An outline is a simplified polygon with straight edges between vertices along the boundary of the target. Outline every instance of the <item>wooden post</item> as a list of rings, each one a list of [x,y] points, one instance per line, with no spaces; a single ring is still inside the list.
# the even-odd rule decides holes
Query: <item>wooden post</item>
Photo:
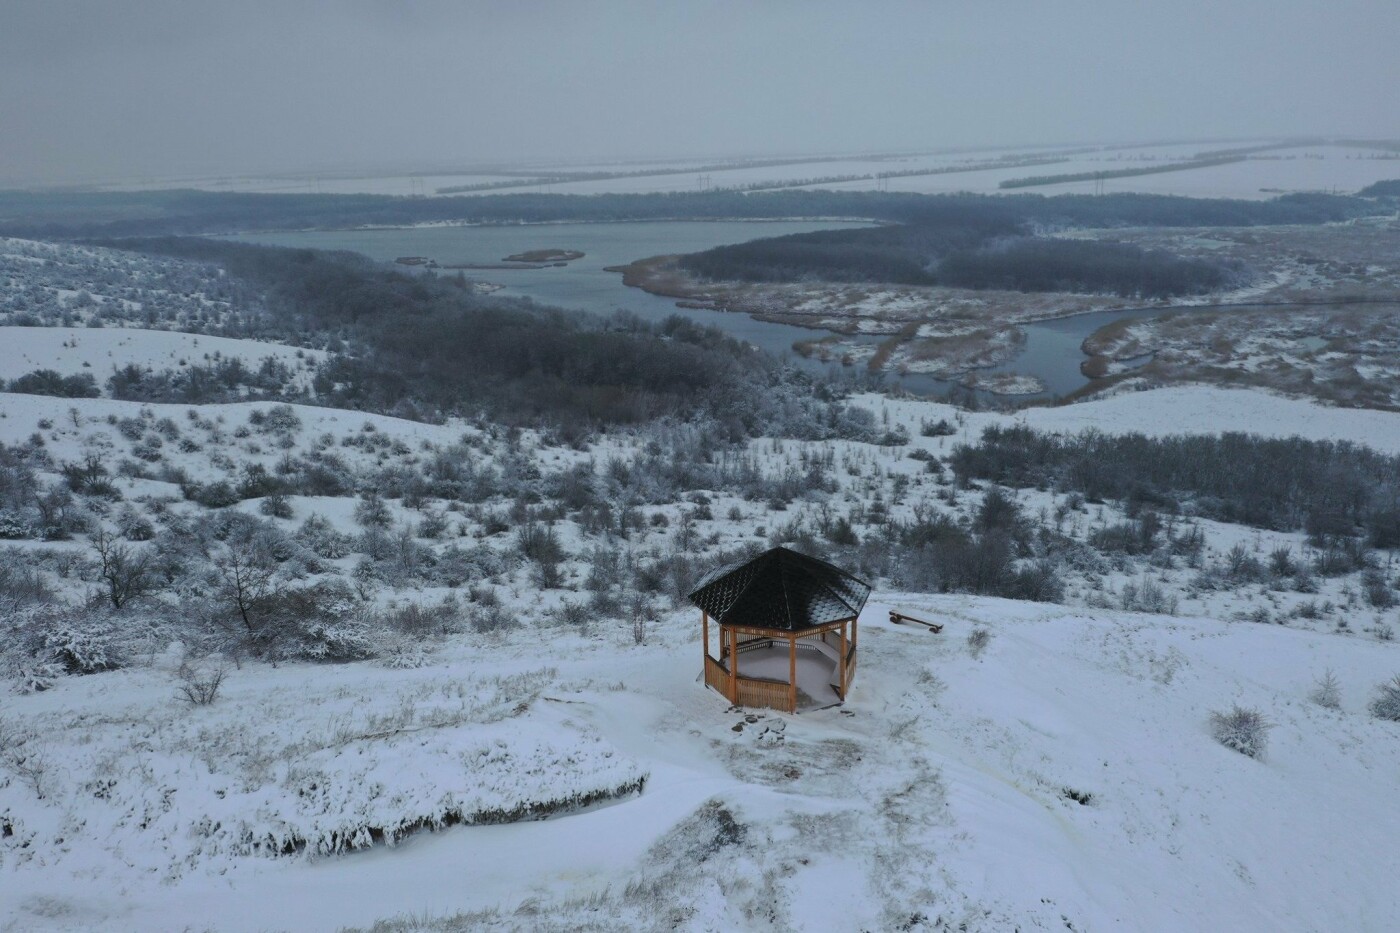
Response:
[[[702,673],[706,680],[708,678],[708,616],[707,612],[702,611]]]
[[[737,703],[737,684],[738,670],[737,634],[732,628],[729,629],[730,643],[729,661],[730,683],[730,697],[731,703]]]
[[[852,618],[851,623],[851,650],[858,651],[858,618]]]
[[[840,650],[838,659],[839,669],[839,680],[841,687],[841,698],[844,703],[847,691],[846,657],[847,659],[847,622],[843,622],[840,629]]]
[[[797,702],[796,661],[796,638],[795,634],[789,634],[790,660],[790,685],[789,692],[790,712],[795,713]]]

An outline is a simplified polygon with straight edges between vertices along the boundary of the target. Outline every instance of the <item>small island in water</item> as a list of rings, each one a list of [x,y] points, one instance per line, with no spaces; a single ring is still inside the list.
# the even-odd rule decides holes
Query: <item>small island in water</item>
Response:
[[[504,257],[504,262],[537,263],[563,263],[583,258],[586,253],[575,250],[553,249],[537,249],[523,252]]]

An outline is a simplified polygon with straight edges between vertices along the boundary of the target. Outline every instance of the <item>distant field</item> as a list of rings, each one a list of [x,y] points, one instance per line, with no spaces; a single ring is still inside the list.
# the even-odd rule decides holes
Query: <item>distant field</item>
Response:
[[[1047,194],[1070,192],[1138,192],[1210,197],[1262,198],[1293,191],[1355,191],[1373,182],[1400,176],[1400,162],[1394,150],[1354,144],[1267,148],[1268,140],[1227,144],[1198,142],[1143,146],[1061,147],[752,159],[688,159],[648,162],[493,166],[458,172],[343,173],[149,178],[120,180],[94,186],[99,190],[122,191],[180,188],[238,193],[435,195],[471,196],[498,193],[596,194],[690,192],[709,189],[766,186],[804,186],[812,189],[998,193],[1004,183],[1032,176],[1086,175],[1141,170],[1145,175],[1038,185],[1032,190]],[[1243,161],[1173,169],[1172,164],[1226,151],[1242,151]],[[1064,160],[1041,168],[1016,167],[1014,163],[1034,158]],[[610,175],[605,178],[540,181],[580,175]],[[1014,164],[1004,168],[988,164],[1000,160]]]

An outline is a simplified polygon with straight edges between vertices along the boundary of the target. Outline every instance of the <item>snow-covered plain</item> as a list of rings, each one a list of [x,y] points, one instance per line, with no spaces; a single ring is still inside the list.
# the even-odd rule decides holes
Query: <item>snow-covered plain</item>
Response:
[[[1352,193],[1378,181],[1400,177],[1400,160],[1392,153],[1382,153],[1366,149],[1306,147],[1259,154],[1244,161],[1184,171],[1105,180],[1098,186],[1092,181],[1057,184],[1030,189],[1048,195],[1067,193],[1112,193],[1125,192],[1173,195],[1206,198],[1268,199],[1283,194],[1298,192]]]
[[[737,159],[733,167],[704,168],[727,160],[684,159],[671,162],[574,165],[539,163],[514,167],[522,186],[500,189],[505,193],[524,191],[575,194],[684,192],[709,188],[806,185],[812,189],[905,191],[925,193],[974,192],[999,194],[1002,181],[1030,176],[1117,170],[1167,164],[1207,153],[1265,144],[1271,140],[1090,147],[1033,147],[995,150],[813,156],[809,162],[796,157],[779,165],[744,165]],[[1267,198],[1294,191],[1355,191],[1374,182],[1400,176],[1400,165],[1393,153],[1357,145],[1301,146],[1256,153],[1244,162],[1185,171],[1104,180],[1102,191],[1155,193],[1202,197]],[[111,190],[187,187],[218,191],[408,195],[433,194],[440,188],[509,182],[512,177],[483,169],[477,174],[339,173],[290,175],[153,179],[119,182],[104,186]],[[1051,164],[900,176],[896,173],[966,167],[1027,157],[1063,159]],[[531,176],[544,177],[572,172],[606,172],[619,177],[531,185]],[[1097,183],[1090,181],[1012,190],[1047,194],[1095,192]],[[497,193],[487,189],[458,193],[472,195]],[[842,176],[872,176],[841,182]],[[874,176],[895,173],[894,177],[877,181]]]

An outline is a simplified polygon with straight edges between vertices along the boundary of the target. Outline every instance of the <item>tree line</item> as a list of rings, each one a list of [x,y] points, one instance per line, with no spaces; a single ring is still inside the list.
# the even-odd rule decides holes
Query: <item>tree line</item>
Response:
[[[622,314],[609,319],[538,305],[526,300],[470,294],[454,279],[403,273],[354,254],[258,246],[195,238],[104,241],[108,246],[219,264],[266,295],[264,317],[254,323],[260,335],[335,350],[311,378],[317,403],[429,420],[451,415],[484,416],[508,424],[546,424],[577,436],[603,425],[641,423],[658,417],[712,415],[734,439],[776,430],[812,437],[830,429],[833,389],[724,334],[678,317],[653,325]],[[189,399],[193,390],[214,391],[230,385],[267,386],[270,396],[286,386],[285,374],[238,371],[188,374],[174,381],[152,374],[118,373],[123,397]],[[191,375],[202,376],[198,386],[189,385]]]
[[[680,258],[680,266],[706,279],[763,282],[825,281],[883,283],[1026,291],[1060,291],[1115,294],[1125,297],[1156,298],[1203,293],[1242,279],[1243,270],[1234,264],[1180,257],[1161,250],[1145,250],[1135,245],[1105,240],[1068,240],[1022,236],[1025,226],[1002,214],[985,215],[974,211],[935,222],[876,228],[820,231],[722,246]]]
[[[1307,531],[1318,546],[1327,546],[1343,538],[1366,539],[1377,548],[1400,548],[1400,458],[1347,442],[1262,437],[1238,433],[1192,436],[1148,437],[1141,434],[1109,435],[1091,431],[1069,436],[1043,434],[1026,427],[989,426],[977,444],[958,446],[950,460],[956,478],[964,484],[978,478],[1017,488],[1033,487],[1080,493],[1092,501],[1121,500],[1173,513],[1188,513],[1210,519],[1283,531]]]
[[[1264,224],[1314,224],[1387,213],[1389,207],[1370,198],[1297,193],[1265,201],[1205,199],[1139,194],[1045,196],[1033,194],[1003,196],[807,190],[682,192],[643,194],[558,195],[521,193],[471,197],[401,197],[381,195],[258,194],[181,190],[109,192],[65,191],[0,191],[0,235],[41,239],[178,235],[376,225],[407,225],[432,222],[505,223],[556,221],[592,222],[685,219],[860,218],[897,223],[928,222],[955,208],[1012,218],[1037,227],[1074,226],[1244,226]]]

